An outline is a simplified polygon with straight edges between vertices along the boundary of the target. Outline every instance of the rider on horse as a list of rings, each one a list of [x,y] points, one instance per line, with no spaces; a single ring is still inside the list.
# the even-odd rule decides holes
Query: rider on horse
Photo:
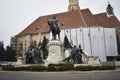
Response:
[[[58,37],[60,41],[60,34],[59,36],[60,30],[60,28],[58,26],[58,22],[56,18],[56,17],[51,18],[53,19],[48,20],[48,24],[50,27],[50,31],[52,31],[52,34],[53,38],[51,39],[56,40],[56,36],[58,33]]]

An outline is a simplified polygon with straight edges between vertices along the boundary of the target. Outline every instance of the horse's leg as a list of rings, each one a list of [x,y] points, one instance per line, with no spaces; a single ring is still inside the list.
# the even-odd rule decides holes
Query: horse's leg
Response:
[[[53,40],[56,40],[56,34],[53,35]]]
[[[53,36],[52,40],[55,40],[56,38],[57,37]]]
[[[59,37],[59,41],[60,39],[60,33],[58,35]]]
[[[54,34],[52,32],[52,40],[54,40]]]
[[[55,32],[52,32],[52,40],[55,40],[56,38]]]
[[[56,40],[56,36],[54,36],[54,40]]]
[[[58,32],[58,37],[60,41],[60,34]]]

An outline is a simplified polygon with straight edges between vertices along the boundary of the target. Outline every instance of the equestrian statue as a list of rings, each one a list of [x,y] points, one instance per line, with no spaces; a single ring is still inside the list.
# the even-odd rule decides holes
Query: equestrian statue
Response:
[[[52,31],[52,40],[56,40],[57,38],[56,39],[57,34],[60,41],[60,31],[61,33],[59,26],[58,25],[58,21],[56,17],[52,17],[54,18],[48,20],[48,24],[50,27],[50,31],[48,32]],[[63,26],[63,24],[60,25]]]

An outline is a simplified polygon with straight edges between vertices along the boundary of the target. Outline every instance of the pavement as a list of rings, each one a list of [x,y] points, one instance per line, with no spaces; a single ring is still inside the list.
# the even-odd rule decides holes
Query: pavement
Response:
[[[106,70],[104,71],[73,71],[57,72],[35,72],[19,71],[0,71],[0,80],[120,80],[120,70]]]

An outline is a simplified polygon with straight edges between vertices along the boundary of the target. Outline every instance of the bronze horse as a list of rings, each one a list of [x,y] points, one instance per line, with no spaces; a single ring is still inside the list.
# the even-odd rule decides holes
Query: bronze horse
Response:
[[[48,22],[49,27],[50,25],[50,31],[52,31],[52,40],[56,40],[57,38],[56,39],[57,34],[60,41],[60,28],[58,27],[58,23],[56,17],[53,17],[53,19],[49,19]]]

